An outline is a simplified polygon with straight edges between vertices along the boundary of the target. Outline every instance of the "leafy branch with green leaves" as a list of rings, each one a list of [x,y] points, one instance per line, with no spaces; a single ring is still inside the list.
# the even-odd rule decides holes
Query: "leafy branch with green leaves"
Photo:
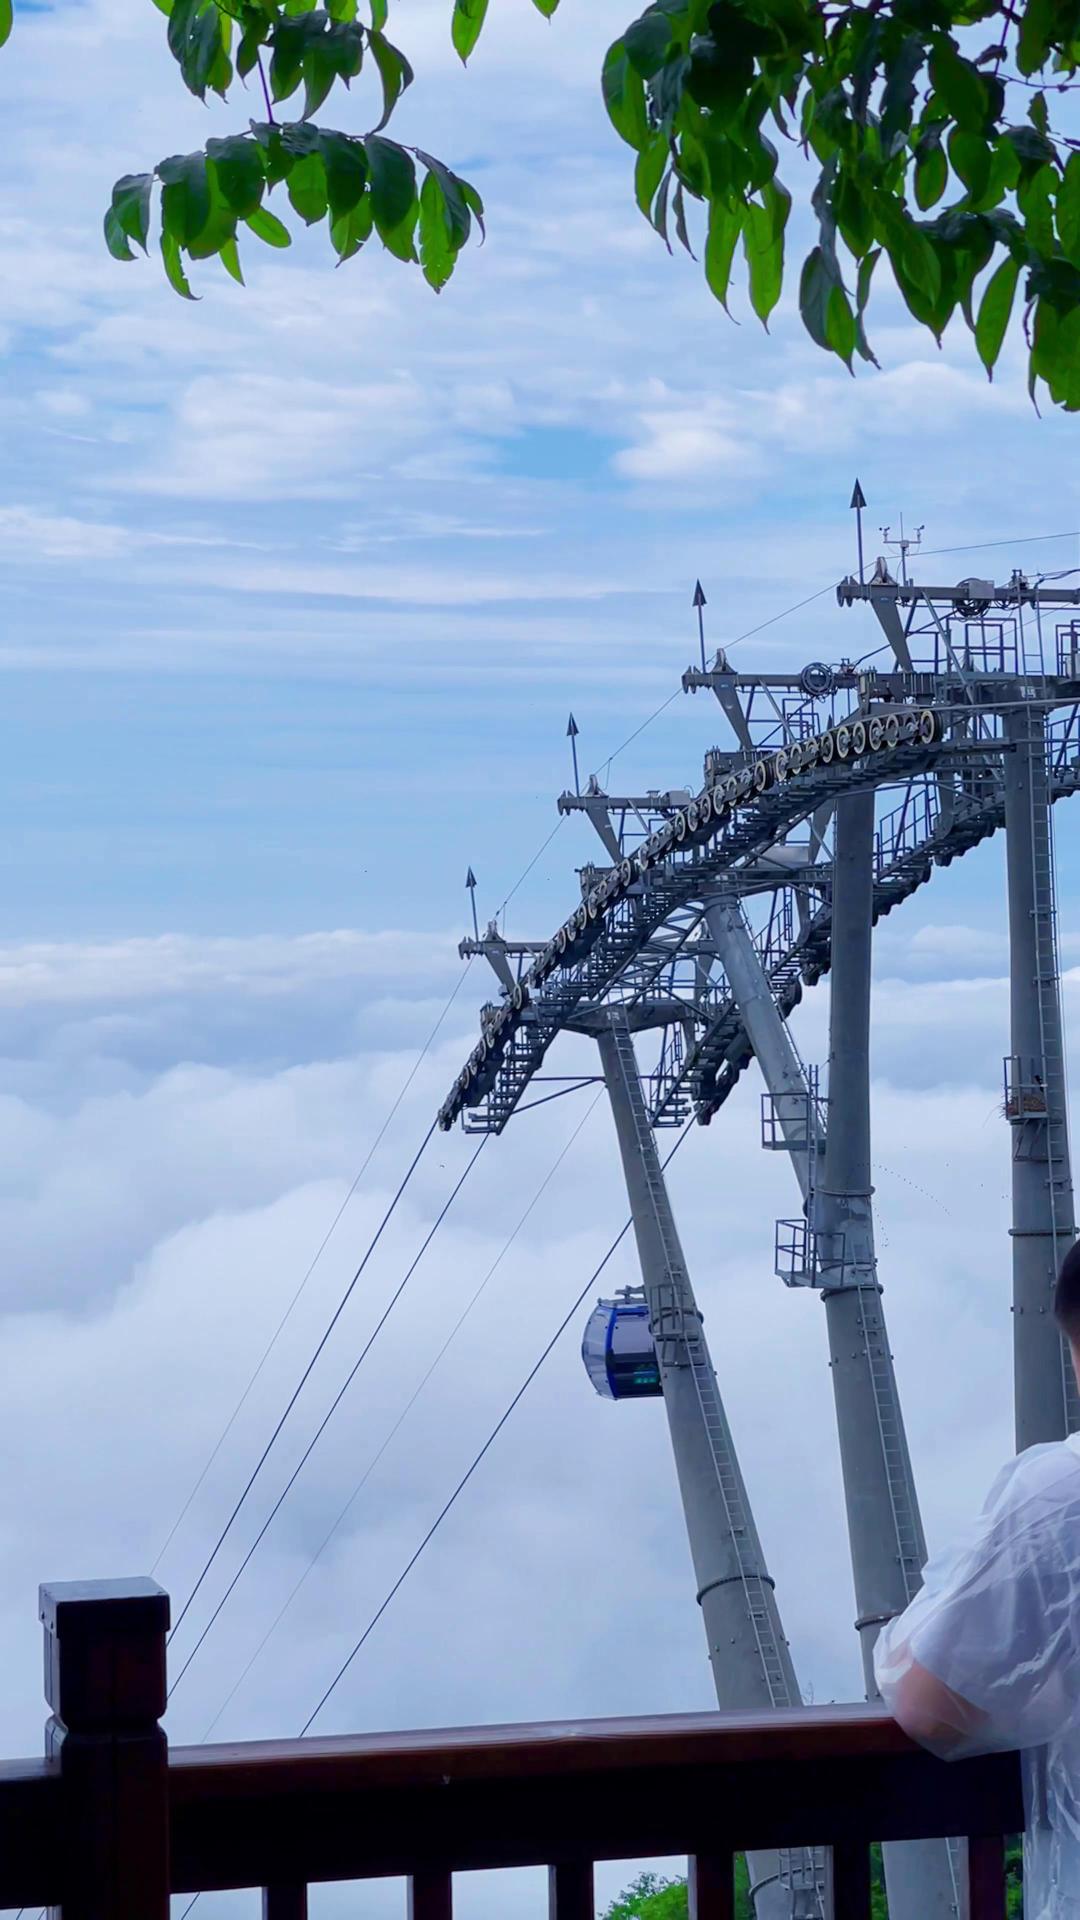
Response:
[[[817,234],[799,268],[798,297],[803,324],[814,341],[852,368],[856,357],[875,363],[866,323],[876,276],[889,271],[912,318],[938,340],[959,315],[989,376],[998,362],[1017,300],[1021,302],[1032,396],[1042,383],[1063,409],[1080,411],[1080,138],[1058,123],[1080,84],[1080,0],[653,0],[608,51],[601,82],[608,116],[633,153],[637,205],[665,243],[701,248],[707,285],[726,309],[740,248],[752,307],[766,326],[782,294],[792,197],[806,201]],[[234,79],[259,83],[266,115],[241,132],[117,182],[104,226],[110,250],[123,260],[148,243],[156,194],[165,269],[177,291],[190,296],[186,264],[216,255],[237,279],[241,228],[272,246],[289,245],[289,229],[266,203],[277,186],[307,226],[326,220],[339,261],[351,257],[372,234],[441,289],[483,210],[476,188],[427,153],[395,142],[383,131],[413,76],[407,57],[386,37],[387,0],[366,0],[368,21],[352,0],[154,0],[168,20],[168,44],[193,95],[227,94]],[[313,119],[335,86],[349,87],[367,64],[381,83],[382,118],[364,135],[325,128]],[[471,56],[485,23],[490,0],[452,0],[451,39],[463,61]],[[276,120],[274,111],[303,88],[300,116]],[[0,0],[0,44],[11,28],[11,0]],[[532,0],[540,14],[552,16],[559,0]]]
[[[1080,411],[1080,144],[1050,121],[1080,66],[1079,0],[992,0],[869,0],[861,4],[831,4],[829,0],[654,0],[608,52],[602,79],[607,110],[617,131],[634,152],[637,204],[662,238],[692,248],[690,207],[704,208],[704,276],[725,308],[740,244],[753,308],[766,325],[781,295],[792,193],[781,177],[780,146],[798,154],[800,186],[811,168],[810,204],[818,235],[801,266],[798,305],[813,341],[851,366],[856,355],[873,361],[865,324],[874,275],[884,261],[912,317],[940,340],[953,315],[961,315],[991,376],[1020,290],[1032,395],[1041,380],[1063,408]]]
[[[243,281],[238,242],[242,229],[273,248],[289,246],[290,228],[266,203],[280,185],[294,214],[308,227],[325,222],[339,263],[352,258],[374,233],[389,252],[405,262],[419,261],[425,278],[437,292],[446,284],[475,221],[483,232],[483,202],[473,186],[424,150],[399,144],[383,132],[414,73],[406,57],[386,36],[387,0],[369,0],[369,24],[359,21],[357,0],[260,0],[154,0],[168,20],[167,41],[189,91],[202,101],[210,91],[225,99],[234,80],[258,82],[266,114],[241,132],[208,141],[197,151],[164,159],[150,172],[125,176],[116,183],[104,222],[109,251],[120,260],[135,259],[132,243],[147,251],[156,200],[160,247],[168,279],[179,294],[193,299],[187,264],[216,257],[236,280]],[[317,125],[314,119],[337,84],[347,89],[366,67],[375,71],[381,92],[381,117],[369,132],[358,134]],[[275,108],[294,101],[303,89],[299,117],[275,118]]]

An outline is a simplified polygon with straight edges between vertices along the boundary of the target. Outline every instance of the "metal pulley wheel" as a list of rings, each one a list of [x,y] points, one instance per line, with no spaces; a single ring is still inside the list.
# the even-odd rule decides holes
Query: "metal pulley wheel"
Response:
[[[739,784],[737,776],[731,775],[724,781],[724,797],[729,808],[734,808],[739,797]]]
[[[838,759],[845,760],[850,757],[852,746],[852,729],[844,723],[835,732],[835,748]]]
[[[582,903],[573,916],[576,930],[580,933],[584,931],[588,923],[589,916],[586,905]]]
[[[569,936],[565,924],[558,929],[554,938],[554,943],[558,954],[561,955],[565,954],[569,941]]]
[[[870,750],[875,753],[881,750],[884,737],[884,721],[879,717],[874,717],[868,722],[867,734]]]
[[[651,857],[647,846],[643,846],[635,856],[635,864],[638,875],[642,877],[646,875],[651,864]]]
[[[795,742],[791,747],[788,758],[788,769],[791,776],[795,777],[802,771],[804,758],[804,748],[802,742]]]
[[[634,871],[632,861],[628,858],[624,858],[619,869],[619,876],[621,881],[624,886],[628,886],[632,884]]]
[[[901,738],[906,743],[914,742],[918,736],[918,727],[919,723],[918,716],[914,713],[909,711],[904,716],[901,722]]]
[[[800,675],[800,685],[803,692],[810,697],[821,697],[832,692],[835,684],[833,671],[826,663],[812,662],[803,669]]]
[[[833,732],[827,732],[821,736],[820,745],[820,759],[822,764],[829,765],[833,762],[836,751],[836,741]]]
[[[898,745],[901,731],[899,718],[894,714],[888,716],[884,722],[884,738],[886,747],[892,749]]]
[[[696,800],[691,802],[685,810],[685,815],[688,832],[693,833],[697,830],[700,819],[700,811],[699,804]]]
[[[599,917],[601,910],[601,902],[598,891],[594,889],[590,894],[586,903],[586,912],[588,920],[593,922]]]
[[[700,798],[697,803],[699,825],[703,828],[709,826],[713,820],[714,810],[714,803],[712,793],[707,790]]]
[[[674,821],[674,839],[680,843],[685,840],[688,826],[686,811],[680,810]]]
[[[786,750],[781,749],[776,754],[773,761],[773,777],[777,783],[783,782],[788,776],[790,756]]]
[[[802,744],[803,764],[806,768],[812,768],[817,762],[820,756],[821,748],[820,736],[813,736]]]
[[[851,728],[851,748],[853,757],[858,758],[865,754],[867,747],[868,735],[866,723],[858,719]]]
[[[920,713],[918,723],[918,737],[921,743],[925,745],[932,744],[939,736],[940,723],[938,715],[932,710],[926,709]]]

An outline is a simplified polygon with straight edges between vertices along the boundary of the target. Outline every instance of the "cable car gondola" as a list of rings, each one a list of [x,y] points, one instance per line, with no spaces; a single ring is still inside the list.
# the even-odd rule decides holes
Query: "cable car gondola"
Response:
[[[616,1300],[600,1299],[586,1324],[582,1344],[582,1356],[586,1370],[598,1394],[611,1399],[654,1397],[662,1394],[659,1364],[649,1325],[649,1308],[643,1299],[628,1290]]]

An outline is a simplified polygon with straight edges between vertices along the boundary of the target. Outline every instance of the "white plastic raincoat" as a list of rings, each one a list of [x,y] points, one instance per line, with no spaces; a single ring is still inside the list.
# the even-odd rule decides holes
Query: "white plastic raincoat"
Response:
[[[885,1627],[875,1649],[875,1673],[886,1705],[896,1712],[904,1678],[915,1662],[949,1689],[951,1697],[941,1714],[942,1738],[926,1742],[950,1759],[996,1750],[1022,1748],[1027,1825],[1024,1855],[1024,1920],[1080,1920],[1080,1435],[1068,1441],[1029,1448],[1001,1471],[977,1520],[951,1550],[928,1561],[923,1587],[906,1610]]]

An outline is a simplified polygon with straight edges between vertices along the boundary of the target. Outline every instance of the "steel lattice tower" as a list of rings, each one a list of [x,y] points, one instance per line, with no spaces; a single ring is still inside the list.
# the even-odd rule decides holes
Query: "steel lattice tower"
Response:
[[[1080,786],[1080,620],[1063,622],[1046,659],[1043,612],[1080,606],[1080,593],[1013,580],[932,588],[893,578],[881,560],[871,580],[841,582],[840,604],[868,603],[896,662],[885,673],[816,663],[798,673],[736,674],[723,655],[684,676],[684,687],[713,691],[737,744],[708,753],[704,788],[612,797],[594,779],[558,804],[591,820],[609,864],[581,870],[581,903],[548,942],[507,943],[493,926],[461,948],[486,954],[500,981],[501,1003],[483,1008],[480,1040],[439,1114],[441,1123],[501,1132],[559,1032],[589,1033],[597,1042],[617,1135],[719,1705],[783,1707],[800,1697],[678,1235],[651,1129],[694,1116],[707,1126],[754,1056],[764,1077],[763,1143],[790,1155],[803,1212],[777,1226],[774,1264],[787,1284],[815,1287],[824,1301],[865,1688],[873,1696],[872,1647],[880,1629],[918,1590],[926,1549],[885,1320],[874,1246],[870,1122],[870,996],[873,925],[945,866],[1004,825],[1006,830],[1012,1001],[1004,1102],[1013,1144],[1014,1341],[1018,1446],[1063,1436],[1080,1412],[1050,1311],[1053,1276],[1075,1234],[1054,891],[1052,804]],[[887,1848],[886,1871],[892,1920],[942,1920],[960,1910],[955,1857],[943,1840]],[[753,1859],[757,1915],[772,1920],[828,1911],[820,1855],[811,1852]],[[787,1022],[804,988],[830,973],[830,1038],[826,1095],[799,1056]],[[660,1058],[643,1079],[632,1035],[657,1028]]]

